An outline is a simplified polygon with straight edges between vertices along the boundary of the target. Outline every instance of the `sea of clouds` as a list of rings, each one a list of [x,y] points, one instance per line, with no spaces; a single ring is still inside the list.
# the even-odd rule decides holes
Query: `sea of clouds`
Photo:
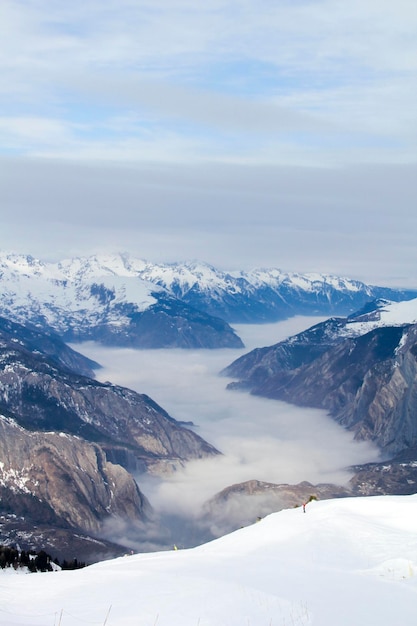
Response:
[[[336,423],[322,410],[300,408],[281,402],[253,396],[246,392],[226,390],[228,379],[218,374],[232,361],[255,347],[271,345],[316,323],[318,318],[297,317],[280,323],[261,325],[234,325],[235,329],[245,342],[245,349],[197,350],[140,350],[107,348],[91,343],[75,347],[104,366],[97,373],[98,379],[125,386],[148,395],[178,421],[193,422],[195,431],[223,454],[214,458],[191,461],[171,475],[160,478],[143,475],[136,476],[139,485],[156,511],[179,536],[178,526],[186,522],[190,543],[197,543],[211,535],[198,536],[189,529],[200,517],[205,502],[226,487],[253,479],[266,482],[295,484],[303,481],[345,484],[352,475],[347,468],[353,464],[375,461],[379,452],[369,443],[354,441],[353,436]],[[251,505],[251,499],[245,496],[236,510],[236,500],[231,503],[231,511],[222,510],[222,520],[213,520],[210,531],[217,536],[259,514],[260,499]]]

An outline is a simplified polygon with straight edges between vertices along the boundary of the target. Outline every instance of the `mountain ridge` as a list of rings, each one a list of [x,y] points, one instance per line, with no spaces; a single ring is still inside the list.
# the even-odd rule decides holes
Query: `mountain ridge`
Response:
[[[1,297],[0,302],[0,314],[23,323],[29,323],[41,329],[54,332],[66,341],[71,342],[94,340],[107,345],[141,348],[206,348],[243,347],[242,342],[230,326],[223,320],[198,310],[177,298],[161,287],[143,280],[129,268],[125,256],[119,255],[110,257],[79,259],[56,263],[44,263],[30,256],[3,254],[0,258]]]
[[[0,314],[22,322],[29,322],[44,329],[52,330],[68,341],[75,342],[91,339],[105,344],[141,348],[177,347],[186,348],[201,348],[244,347],[230,323],[259,323],[277,321],[296,315],[348,315],[375,298],[402,300],[417,297],[417,291],[371,286],[356,280],[324,274],[302,274],[284,272],[278,269],[242,271],[223,271],[203,262],[156,264],[123,254],[95,255],[45,263],[30,256],[2,253],[0,257],[0,274],[2,291]]]
[[[253,394],[284,401],[302,406],[325,409],[339,423],[355,433],[357,439],[373,441],[387,454],[392,456],[417,445],[417,422],[414,417],[417,410],[417,298],[408,302],[392,303],[380,302],[355,316],[344,318],[332,318],[273,346],[257,349],[239,358],[222,371],[225,376],[237,378],[238,382],[229,383],[228,388],[248,388]]]

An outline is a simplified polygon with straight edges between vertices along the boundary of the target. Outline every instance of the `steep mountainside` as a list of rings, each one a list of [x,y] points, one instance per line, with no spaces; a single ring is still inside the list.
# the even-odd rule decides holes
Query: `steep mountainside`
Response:
[[[375,310],[344,320],[329,320],[272,347],[254,351],[234,362],[223,373],[228,376],[240,378],[240,382],[228,386],[249,388],[252,393],[293,403],[299,405],[326,409],[338,422],[354,432],[356,438],[373,441],[387,453],[392,455],[417,445],[417,323],[404,323],[406,317],[414,322],[417,317],[417,300],[407,303],[407,314],[403,303],[394,305],[386,303]]]
[[[120,466],[108,462],[105,455],[98,445],[89,443],[80,438],[63,433],[32,431],[22,428],[13,419],[0,416],[0,488],[2,492],[2,510],[7,500],[13,513],[34,517],[40,522],[51,522],[57,525],[81,529],[84,533],[99,534],[103,524],[109,517],[122,519],[134,523],[144,522],[151,510],[149,505],[130,474]]]
[[[23,350],[47,357],[49,360],[62,368],[71,370],[88,377],[95,378],[94,370],[100,368],[99,364],[91,360],[67,346],[58,336],[52,333],[45,332],[41,332],[34,327],[24,326],[2,317],[0,317],[0,345],[2,348],[13,347],[18,347]]]
[[[117,554],[121,549],[99,541],[95,552],[92,537],[117,536],[126,538],[129,528],[136,540],[146,539],[152,516],[152,510],[128,470],[141,470],[159,474],[172,471],[186,460],[218,454],[216,450],[192,431],[177,422],[147,396],[109,383],[100,383],[77,372],[79,368],[84,371],[92,362],[64,346],[58,338],[1,320],[0,345],[0,533],[11,533],[21,545],[23,540],[31,547],[44,548],[52,536],[60,537],[68,548],[84,545],[89,554]]]
[[[131,464],[135,467],[152,468],[156,471],[167,464],[175,464],[189,458],[197,458],[216,453],[213,448],[192,431],[184,428],[148,397],[110,383],[102,383],[57,367],[46,359],[14,347],[0,348],[0,410],[15,419],[19,425],[30,430],[58,431],[82,437],[89,441],[98,443],[107,449],[110,454],[127,465]]]

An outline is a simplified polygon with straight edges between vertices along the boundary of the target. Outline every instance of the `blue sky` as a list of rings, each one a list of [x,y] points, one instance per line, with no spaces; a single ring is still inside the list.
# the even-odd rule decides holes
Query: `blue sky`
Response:
[[[68,256],[102,248],[125,249],[150,260],[196,258],[231,268],[272,265],[291,270],[343,273],[370,281],[417,286],[413,273],[414,257],[417,138],[417,6],[414,0],[352,0],[348,3],[336,0],[209,0],[200,4],[190,0],[116,1],[5,0],[0,6],[0,187],[4,216],[0,247],[46,256]]]

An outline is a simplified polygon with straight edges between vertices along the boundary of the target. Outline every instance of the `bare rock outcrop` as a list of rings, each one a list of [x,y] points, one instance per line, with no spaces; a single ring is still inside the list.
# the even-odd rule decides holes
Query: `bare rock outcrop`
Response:
[[[0,348],[0,410],[13,417],[23,427],[30,430],[57,431],[77,436],[98,444],[117,460],[121,459],[138,467],[155,471],[169,464],[175,465],[191,458],[200,458],[216,454],[216,450],[190,429],[184,427],[147,396],[110,383],[101,383],[59,368],[49,361],[22,350]]]
[[[104,522],[111,518],[121,518],[133,524],[142,524],[152,509],[130,474],[122,467],[108,462],[105,455],[99,446],[68,434],[51,432],[27,431],[10,418],[0,416],[0,485],[2,492],[9,491],[9,503],[12,495],[15,502],[15,510],[20,508],[20,512],[39,521],[47,521],[50,517],[58,526],[75,528],[93,535],[100,535]]]

